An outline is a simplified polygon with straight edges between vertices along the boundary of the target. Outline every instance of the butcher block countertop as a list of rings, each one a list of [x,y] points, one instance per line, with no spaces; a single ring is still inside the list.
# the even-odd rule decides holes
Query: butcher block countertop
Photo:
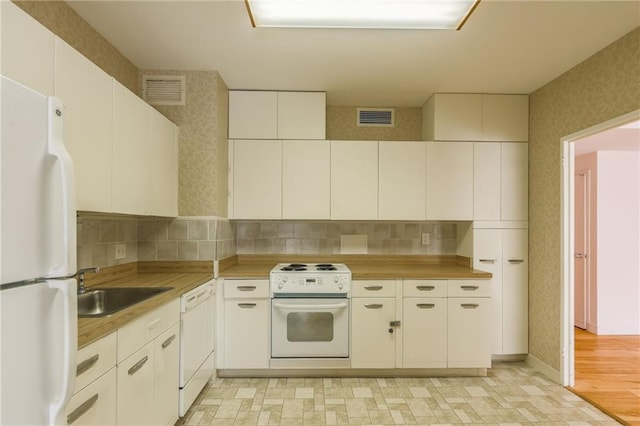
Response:
[[[183,294],[213,278],[213,261],[197,262],[144,262],[130,263],[102,269],[96,274],[86,273],[85,285],[88,289],[114,287],[171,287],[171,289],[120,311],[108,317],[78,318],[78,349],[114,331],[143,314],[179,297]]]
[[[471,268],[470,259],[465,257],[452,255],[430,256],[392,255],[387,256],[379,255],[325,255],[321,256],[279,255],[238,255],[220,261],[219,268],[219,278],[268,278],[270,270],[278,263],[345,263],[352,272],[352,279],[357,280],[390,279],[487,279],[493,276],[489,273]]]

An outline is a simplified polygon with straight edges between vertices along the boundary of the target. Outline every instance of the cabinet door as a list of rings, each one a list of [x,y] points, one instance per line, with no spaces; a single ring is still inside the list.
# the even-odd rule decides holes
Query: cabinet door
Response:
[[[396,320],[395,303],[395,298],[352,298],[352,310],[351,361],[351,368],[395,368],[396,338],[395,329],[391,327],[390,322]]]
[[[283,141],[282,198],[282,219],[330,219],[330,141],[314,141],[308,140],[306,141]]]
[[[455,142],[426,142],[426,220],[473,220],[473,143]]]
[[[125,360],[117,366],[117,425],[154,425],[155,417],[153,413],[154,407],[153,403],[154,383],[154,342],[151,342]]]
[[[147,193],[149,178],[149,169],[144,166],[147,162],[151,146],[150,142],[151,134],[151,113],[149,105],[118,82],[114,81],[114,95],[113,166],[113,212],[128,214],[150,214],[147,205]]]
[[[528,221],[528,144],[524,143],[503,143],[501,149],[502,149],[501,162],[502,177],[501,194],[501,202],[502,220],[507,221]]]
[[[502,289],[503,343],[503,354],[528,354],[528,238],[527,229],[509,229],[502,231],[503,259]]]
[[[325,139],[326,127],[326,92],[278,92],[277,107],[277,138],[282,139]]]
[[[491,368],[490,336],[489,332],[490,302],[489,298],[448,298],[448,321],[447,364],[448,368]]]
[[[502,270],[503,266],[502,243],[502,230],[498,229],[475,229],[473,232],[473,242],[474,246],[473,268],[492,273],[491,284],[490,320],[491,350],[491,354],[503,354],[503,283]]]
[[[55,96],[63,100],[65,106],[64,121],[64,134],[65,144],[73,161],[76,187],[77,210],[104,212],[112,212],[112,171],[113,111],[113,90],[114,80],[90,61],[59,38],[55,39]]]
[[[278,111],[278,96],[277,92],[264,91],[229,91],[229,139],[277,139]]]
[[[426,175],[425,144],[418,142],[379,142],[379,195],[378,216],[379,220],[425,220],[425,181]]]
[[[167,216],[174,217],[178,215],[178,158],[177,127],[160,113],[149,107],[151,116],[151,128],[150,145],[147,155],[147,159],[144,163],[148,169],[149,175],[149,186],[147,190],[147,208],[150,214],[158,216]]]
[[[331,141],[331,219],[338,220],[376,220],[378,216],[378,141]]]
[[[529,102],[528,95],[512,95],[487,94],[482,95],[483,107],[483,141],[519,141],[524,142],[528,140]]]
[[[242,299],[240,300],[225,300],[225,309],[224,355],[225,369],[268,368],[270,356],[269,322],[269,301],[265,299]]]
[[[473,205],[474,220],[495,221],[501,221],[501,144],[496,142],[481,142],[479,143],[474,143],[474,148],[473,180],[474,182],[473,193],[474,207]]]
[[[67,416],[67,424],[75,426],[112,426],[116,424],[116,368],[114,367],[106,373],[72,396],[64,412]]]
[[[481,140],[482,132],[482,95],[478,94],[435,94],[433,98],[434,100],[434,123],[433,140],[438,141],[474,141]]]
[[[403,368],[447,368],[447,298],[405,298],[403,302]]]
[[[12,2],[4,1],[0,3],[1,13],[1,42],[1,74],[30,88],[44,95],[54,95],[54,34],[34,19]]]
[[[157,417],[153,424],[160,425],[173,425],[178,419],[179,385],[180,327],[178,322],[154,340],[154,353],[155,357],[153,385],[154,384],[154,405],[153,414]]]
[[[234,219],[282,219],[282,142],[274,140],[270,141],[264,140],[235,140],[233,144],[233,189]]]

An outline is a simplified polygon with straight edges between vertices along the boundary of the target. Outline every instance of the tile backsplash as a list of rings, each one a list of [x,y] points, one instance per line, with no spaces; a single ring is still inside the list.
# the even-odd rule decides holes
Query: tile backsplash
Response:
[[[341,254],[341,235],[367,235],[367,254],[456,254],[456,223],[436,222],[349,222],[329,221],[325,222],[291,221],[239,221],[235,223],[236,233],[237,254]],[[430,233],[430,242],[427,246],[422,244],[422,233]]]
[[[103,267],[139,261],[215,260],[235,255],[235,226],[226,219],[215,217],[181,217],[173,219],[161,218],[137,218],[113,216],[80,216],[77,221],[78,268],[93,266]],[[115,248],[117,244],[126,244],[126,258],[115,260]]]

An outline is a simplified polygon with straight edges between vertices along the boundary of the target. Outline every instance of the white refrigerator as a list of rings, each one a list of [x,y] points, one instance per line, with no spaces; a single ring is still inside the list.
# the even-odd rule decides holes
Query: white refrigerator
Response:
[[[63,104],[58,99],[44,96],[1,76],[1,165],[0,332],[0,425],[67,425],[65,407],[73,393],[75,377],[75,359],[77,347],[77,309],[76,280],[71,278],[76,272],[76,214],[72,162],[63,144],[62,133]]]

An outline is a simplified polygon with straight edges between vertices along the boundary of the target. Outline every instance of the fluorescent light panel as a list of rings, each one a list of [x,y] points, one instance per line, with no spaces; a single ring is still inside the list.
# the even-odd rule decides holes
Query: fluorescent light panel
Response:
[[[259,27],[299,27],[322,28],[368,28],[391,29],[460,29],[480,0],[245,0],[253,25]]]

